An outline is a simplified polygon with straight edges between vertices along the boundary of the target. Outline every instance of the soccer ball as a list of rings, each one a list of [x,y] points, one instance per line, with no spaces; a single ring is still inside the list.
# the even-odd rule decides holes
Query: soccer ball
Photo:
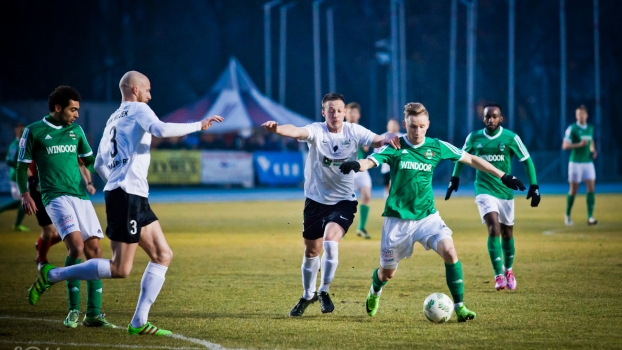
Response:
[[[443,323],[448,321],[451,317],[453,313],[453,301],[446,295],[442,293],[433,293],[427,297],[423,303],[423,312],[428,320],[434,323]]]

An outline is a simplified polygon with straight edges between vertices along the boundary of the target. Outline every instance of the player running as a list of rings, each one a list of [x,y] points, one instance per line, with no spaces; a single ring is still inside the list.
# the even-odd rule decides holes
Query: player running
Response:
[[[17,180],[25,214],[32,215],[38,211],[35,202],[28,191],[28,168],[30,163],[35,161],[37,166],[41,199],[47,213],[68,250],[65,266],[80,264],[83,253],[89,262],[101,259],[101,249],[99,241],[104,236],[94,209],[81,178],[78,156],[82,159],[86,167],[92,168],[94,156],[81,127],[74,122],[79,116],[80,94],[70,86],[60,86],[53,91],[48,100],[50,114],[26,128],[20,142],[17,172]],[[87,311],[83,322],[85,326],[102,327],[113,327],[100,311],[102,302],[102,283],[100,279],[94,278],[87,281]],[[66,278],[69,306],[69,313],[64,322],[65,327],[76,328],[80,311],[80,278]],[[34,306],[38,297],[38,292],[49,287],[38,279],[29,290],[29,302]],[[41,271],[47,273],[51,265],[41,265]]]
[[[304,141],[309,145],[309,152],[305,166],[305,179],[304,190],[306,198],[303,214],[303,240],[305,248],[301,269],[302,273],[303,295],[290,312],[290,316],[302,316],[306,308],[319,299],[322,313],[331,313],[334,309],[334,305],[329,295],[330,284],[334,278],[338,263],[338,244],[348,230],[354,219],[357,205],[353,174],[343,176],[339,171],[339,166],[344,162],[357,159],[358,149],[362,146],[378,147],[390,142],[399,148],[398,139],[389,134],[384,138],[357,124],[345,122],[346,109],[344,97],[336,93],[330,93],[325,95],[322,101],[322,112],[325,122],[316,122],[303,127],[296,127],[292,125],[279,125],[274,121],[269,121],[261,125],[270,132]],[[316,291],[316,280],[320,264],[322,271],[321,284],[318,295]],[[323,246],[324,252],[320,261],[319,256]]]
[[[571,150],[568,171],[568,180],[570,187],[567,199],[566,213],[564,219],[566,226],[574,225],[571,219],[571,211],[580,183],[584,181],[587,191],[586,197],[587,207],[587,225],[595,225],[599,222],[593,217],[593,213],[595,201],[595,183],[596,175],[593,161],[597,156],[597,151],[593,141],[594,133],[594,126],[587,124],[588,114],[587,109],[583,104],[576,109],[576,123],[569,126],[566,131],[562,146],[562,150]]]
[[[498,291],[503,289],[516,290],[517,284],[512,268],[515,254],[513,233],[514,217],[514,192],[503,185],[499,179],[489,174],[476,170],[475,191],[476,195],[475,200],[483,223],[487,224],[488,234],[488,250],[495,276],[495,287]],[[516,156],[524,164],[530,183],[527,199],[531,199],[531,207],[537,207],[540,201],[539,188],[537,184],[535,167],[527,149],[518,135],[500,126],[503,121],[501,106],[494,104],[484,106],[484,114],[483,121],[486,127],[467,136],[464,146],[463,151],[474,155],[486,160],[505,173],[511,173],[512,156]],[[459,177],[463,167],[463,163],[456,163],[446,195],[445,200],[450,198],[452,191],[457,191],[459,186]]]
[[[128,333],[134,335],[171,335],[171,331],[160,329],[147,321],[150,308],[157,297],[164,283],[165,275],[172,258],[172,251],[167,243],[157,218],[149,206],[147,175],[150,159],[150,146],[152,135],[158,137],[169,137],[182,136],[209,128],[213,122],[220,122],[224,119],[218,115],[193,123],[165,123],[159,120],[155,114],[147,104],[151,99],[149,78],[138,72],[130,71],[122,77],[119,85],[122,96],[121,106],[109,118],[99,148],[95,166],[99,174],[107,183],[104,189],[108,224],[106,234],[111,241],[112,259],[94,259],[71,267],[57,268],[48,264],[43,266],[38,277],[30,291],[29,297],[33,305],[52,284],[68,279],[90,280],[104,278],[126,278],[131,271],[135,252],[138,245],[146,252],[150,259],[141,281],[141,291],[135,313],[128,327]]]
[[[360,203],[358,206],[359,212],[360,210],[359,224],[356,232],[358,236],[369,240],[371,237],[368,233],[365,228],[370,208],[369,206],[371,197],[371,191],[372,183],[371,178],[368,172],[354,173],[354,185],[355,191],[358,191],[360,195]],[[356,102],[351,102],[346,105],[346,121],[354,124],[358,124],[361,116],[360,111],[360,105]],[[357,159],[365,158],[365,153],[369,151],[369,146],[361,146],[358,150]]]
[[[21,204],[21,199],[18,187],[16,181],[16,172],[19,144],[20,139],[25,129],[25,125],[21,123],[17,123],[14,128],[15,138],[10,144],[6,157],[6,162],[9,168],[9,178],[11,193],[13,199],[14,200],[4,205],[0,206],[0,213],[9,210],[17,209],[17,213],[15,223],[12,227],[13,231],[28,232],[30,229],[22,224],[25,214]]]
[[[454,301],[458,321],[463,322],[474,319],[476,314],[466,308],[463,302],[464,287],[462,267],[453,244],[452,231],[447,227],[434,206],[434,196],[432,186],[433,171],[439,162],[444,159],[459,161],[500,178],[505,185],[511,188],[524,190],[524,186],[516,177],[504,173],[481,158],[474,157],[450,144],[440,140],[424,137],[430,125],[428,112],[422,104],[410,102],[405,107],[403,124],[407,131],[406,136],[400,138],[401,149],[386,146],[362,160],[345,162],[339,168],[345,175],[353,171],[364,171],[384,163],[390,164],[392,185],[385,207],[380,254],[380,266],[372,274],[372,284],[366,300],[366,311],[369,316],[374,316],[378,312],[379,300],[383,286],[395,275],[399,261],[412,255],[414,243],[419,242],[426,250],[433,249],[445,261],[446,281]]]

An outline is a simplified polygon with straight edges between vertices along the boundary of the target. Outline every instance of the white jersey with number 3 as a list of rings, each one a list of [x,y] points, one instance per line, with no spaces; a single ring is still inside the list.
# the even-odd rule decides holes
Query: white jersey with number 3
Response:
[[[340,173],[339,166],[344,162],[357,160],[358,151],[359,147],[371,145],[376,134],[357,124],[344,122],[341,133],[332,133],[327,130],[326,122],[310,124],[304,127],[309,133],[309,137],[305,141],[309,146],[309,152],[305,166],[305,181],[304,188],[306,197],[323,204],[331,205],[343,200],[356,200],[354,189],[354,171],[347,175]]]

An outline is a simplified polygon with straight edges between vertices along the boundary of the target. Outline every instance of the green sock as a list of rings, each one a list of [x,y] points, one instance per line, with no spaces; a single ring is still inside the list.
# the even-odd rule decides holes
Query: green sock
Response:
[[[570,216],[572,207],[574,202],[575,196],[573,195],[568,194],[567,196],[567,200],[566,215],[569,216]]]
[[[67,294],[68,296],[69,310],[80,310],[81,298],[80,288],[81,282],[80,280],[67,280],[66,282]],[[65,263],[65,267],[75,265],[80,263],[82,259],[75,259],[67,255]]]
[[[513,237],[509,239],[502,238],[502,247],[504,255],[504,262],[506,269],[508,269],[512,268],[514,258],[515,250],[514,243],[514,239]]]
[[[496,276],[502,273],[502,267],[503,263],[502,258],[502,248],[500,238],[499,236],[488,236],[488,251],[495,275]]]
[[[92,280],[87,282],[87,311],[86,316],[91,317],[95,317],[99,315],[101,310],[102,302],[102,280]]]
[[[587,206],[587,210],[588,218],[592,217],[594,208],[595,200],[595,196],[594,192],[588,192],[586,198]]]
[[[375,292],[379,292],[387,283],[389,281],[380,281],[377,274],[378,270],[378,269],[379,268],[375,269],[372,275],[372,285],[373,289]]]
[[[15,224],[15,226],[17,226],[21,225],[25,216],[25,211],[24,213],[23,208],[20,204],[17,209],[17,214]]]
[[[455,304],[463,302],[464,286],[462,269],[461,262],[457,261],[455,264],[451,264],[445,263],[446,273],[446,281],[451,294]]]
[[[0,213],[1,213],[8,210],[16,209],[20,207],[21,207],[21,202],[20,200],[16,200],[11,202],[10,202],[0,207]]]
[[[359,229],[364,230],[365,228],[366,223],[369,211],[369,209],[370,209],[368,205],[361,204],[359,207],[360,211],[360,214]]]

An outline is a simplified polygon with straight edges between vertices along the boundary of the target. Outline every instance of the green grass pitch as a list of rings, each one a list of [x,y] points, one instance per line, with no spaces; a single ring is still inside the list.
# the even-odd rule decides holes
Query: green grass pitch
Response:
[[[432,292],[450,293],[446,287],[442,260],[435,253],[416,246],[413,257],[402,261],[396,276],[384,289],[378,314],[372,319],[365,314],[364,303],[373,269],[378,266],[382,200],[373,200],[368,227],[372,239],[367,241],[355,236],[353,228],[340,245],[340,263],[331,290],[336,310],[331,314],[321,314],[319,304],[311,305],[302,318],[289,318],[288,312],[301,295],[300,267],[303,249],[300,235],[303,201],[153,205],[175,255],[162,291],[151,310],[150,319],[154,324],[184,336],[211,342],[227,348],[280,349],[390,349],[413,348],[431,349],[494,348],[546,349],[557,348],[622,348],[622,195],[597,195],[595,215],[601,223],[589,228],[585,220],[585,196],[578,196],[573,215],[575,226],[566,228],[563,224],[565,196],[544,196],[540,208],[531,208],[522,195],[516,199],[515,239],[517,248],[514,268],[518,283],[517,291],[496,292],[486,245],[486,228],[481,223],[473,198],[454,198],[446,202],[437,197],[437,206],[444,220],[453,231],[455,243],[464,271],[466,305],[478,314],[475,321],[458,324],[454,314],[448,324],[431,324],[421,312],[423,300]],[[27,303],[27,289],[36,277],[34,245],[39,230],[33,217],[24,223],[33,229],[29,234],[8,231],[14,217],[13,212],[0,215],[0,349],[33,346],[54,349],[85,348],[200,348],[204,345],[181,339],[131,336],[119,329],[65,328],[62,322],[68,311],[64,284],[55,285],[34,307]],[[139,293],[140,280],[148,259],[141,250],[137,255],[131,276],[124,280],[104,280],[103,310],[108,320],[125,328],[131,319]],[[63,264],[67,249],[60,243],[52,248],[48,257],[51,263]],[[99,204],[96,209],[105,229],[105,209]],[[101,241],[105,257],[110,257],[109,240]],[[86,285],[82,283],[82,312],[86,307]]]

